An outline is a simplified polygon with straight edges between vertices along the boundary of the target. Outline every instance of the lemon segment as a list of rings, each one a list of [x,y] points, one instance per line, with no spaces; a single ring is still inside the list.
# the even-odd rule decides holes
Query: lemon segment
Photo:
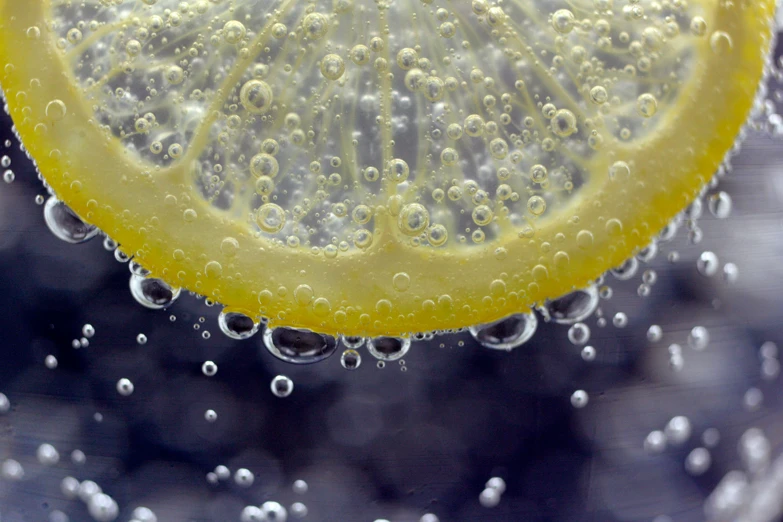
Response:
[[[69,2],[0,0],[0,80],[16,129],[49,185],[79,216],[101,228],[156,277],[215,299],[231,311],[269,318],[270,324],[352,335],[401,335],[485,324],[582,287],[641,248],[700,191],[730,149],[753,104],[771,39],[772,0],[736,1],[701,0],[627,3],[616,0],[474,2],[276,1],[204,0],[185,2],[162,0]]]

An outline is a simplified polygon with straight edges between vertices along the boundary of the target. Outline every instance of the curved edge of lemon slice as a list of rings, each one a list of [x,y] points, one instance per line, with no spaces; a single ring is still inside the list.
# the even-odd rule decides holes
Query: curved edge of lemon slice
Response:
[[[349,335],[406,335],[414,332],[454,329],[490,322],[582,287],[644,247],[667,222],[693,200],[718,167],[748,116],[762,75],[769,46],[774,0],[713,2],[712,36],[696,40],[694,73],[657,129],[642,141],[621,150],[635,164],[632,178],[590,184],[557,219],[544,220],[531,238],[510,231],[482,247],[412,248],[400,238],[383,236],[368,249],[328,259],[322,254],[288,248],[254,236],[245,226],[206,206],[192,206],[185,164],[159,170],[141,169],[115,139],[96,124],[93,111],[69,77],[46,21],[46,2],[0,0],[0,81],[18,133],[49,185],[81,217],[105,231],[156,276],[222,302],[229,311],[268,317],[272,326],[283,325]],[[591,172],[608,172],[611,158],[604,154],[593,161]]]

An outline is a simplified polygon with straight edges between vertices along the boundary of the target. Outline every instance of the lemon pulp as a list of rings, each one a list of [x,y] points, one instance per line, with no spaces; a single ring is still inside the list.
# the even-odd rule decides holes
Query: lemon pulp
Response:
[[[229,311],[270,318],[269,323],[351,335],[394,335],[456,328],[492,321],[583,286],[642,247],[699,192],[729,150],[750,109],[764,66],[774,2],[700,0],[640,1],[600,0],[487,2],[316,0],[140,0],[134,1],[0,0],[0,79],[15,126],[50,187],[82,218],[100,227],[155,276],[220,301]]]

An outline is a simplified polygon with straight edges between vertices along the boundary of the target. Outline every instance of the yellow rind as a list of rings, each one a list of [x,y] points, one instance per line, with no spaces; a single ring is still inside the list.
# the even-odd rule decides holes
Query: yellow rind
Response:
[[[50,187],[79,215],[102,229],[156,276],[217,300],[234,311],[270,317],[270,323],[350,335],[395,335],[454,328],[493,321],[583,286],[648,244],[659,230],[700,192],[730,148],[749,113],[762,74],[771,36],[770,25],[774,0],[723,2],[703,0],[712,16],[709,28],[730,34],[734,51],[722,57],[711,51],[709,37],[701,38],[693,49],[696,69],[662,122],[642,141],[618,151],[624,161],[634,161],[633,177],[627,181],[610,181],[606,175],[596,175],[561,213],[540,223],[532,239],[509,232],[481,248],[452,244],[446,249],[415,247],[391,234],[384,234],[370,249],[327,258],[304,249],[287,248],[253,236],[245,223],[237,222],[201,201],[187,184],[186,164],[163,170],[142,169],[118,141],[97,127],[91,105],[84,101],[46,26],[46,0],[0,0],[0,79],[15,126]],[[47,121],[44,108],[55,98],[66,103],[67,115],[58,122]],[[225,257],[219,246],[227,236],[238,239],[240,248],[235,257]],[[605,154],[591,160],[591,173],[605,173],[612,161]],[[392,284],[395,273],[406,272],[411,282],[409,290],[399,293]],[[580,249],[575,236],[584,229],[593,233],[593,247]],[[221,263],[222,275],[208,279],[204,266],[212,260]],[[199,216],[194,222],[183,221],[183,209],[194,208]],[[28,39],[26,30],[37,25],[42,33],[39,40]],[[312,287],[312,299],[307,292],[295,291],[301,284]],[[606,223],[614,218],[622,223],[621,231]],[[176,196],[177,204],[166,204],[166,195]],[[185,254],[183,259],[174,259],[177,248]],[[494,252],[499,246],[507,250],[503,256]]]

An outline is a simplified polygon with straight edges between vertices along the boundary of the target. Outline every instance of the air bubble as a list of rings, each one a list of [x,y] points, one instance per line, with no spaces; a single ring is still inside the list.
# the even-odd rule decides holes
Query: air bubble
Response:
[[[378,337],[367,339],[367,349],[370,354],[378,360],[389,361],[397,360],[405,356],[408,352],[412,343],[409,338],[391,337]]]
[[[585,344],[589,341],[590,337],[590,328],[586,324],[582,323],[576,323],[569,328],[568,333],[568,338],[571,343],[575,345],[580,346]]]
[[[294,387],[294,383],[289,377],[282,375],[278,375],[271,381],[270,388],[273,394],[278,397],[283,398],[288,397],[292,392]]]
[[[346,349],[342,354],[340,360],[342,367],[348,370],[356,370],[361,364],[361,356],[359,352],[353,349]]]
[[[532,338],[537,328],[538,320],[535,313],[531,312],[527,314],[515,314],[500,320],[491,323],[470,327],[469,330],[471,334],[482,346],[493,349],[510,351],[522,345]]]
[[[61,201],[54,196],[50,196],[46,202],[44,209],[44,215],[45,221],[50,231],[58,238],[69,243],[74,244],[82,243],[94,237],[99,231],[95,226],[87,224],[83,221],[69,208]]]
[[[255,321],[250,317],[244,314],[236,312],[227,312],[223,309],[218,317],[219,328],[223,334],[232,339],[238,340],[242,340],[250,338],[258,331],[260,324]]]
[[[143,277],[133,274],[130,279],[130,287],[131,293],[136,301],[147,308],[154,309],[163,309],[171,305],[180,296],[180,288],[171,286],[163,280],[149,277]]]
[[[337,347],[337,343],[334,337],[320,334],[307,330],[291,328],[280,327],[265,329],[263,336],[263,342],[266,348],[277,358],[293,364],[309,364],[319,362],[328,358],[334,353]]]
[[[586,289],[574,291],[560,298],[551,301],[547,301],[540,309],[545,318],[559,324],[564,324],[568,325],[583,321],[592,315],[595,311],[599,302],[598,290],[594,284]]]
[[[706,277],[711,277],[716,274],[720,266],[718,258],[712,251],[706,251],[701,253],[697,261],[697,269],[700,274]]]

